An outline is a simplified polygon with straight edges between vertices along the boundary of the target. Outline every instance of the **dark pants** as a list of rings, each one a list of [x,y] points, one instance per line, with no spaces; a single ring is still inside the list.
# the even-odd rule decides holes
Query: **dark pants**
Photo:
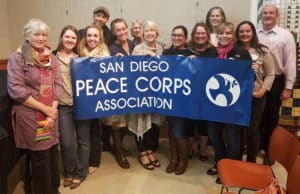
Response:
[[[12,167],[11,162],[12,164],[11,158],[10,151],[9,153],[10,141],[11,141],[9,137],[8,138],[2,139],[0,141],[0,179],[0,193],[2,194],[6,194],[7,192],[7,177],[9,173],[9,172]]]
[[[198,120],[197,123],[197,134],[203,136],[208,136],[207,121],[205,120]]]
[[[241,160],[240,147],[240,137],[241,131],[243,127],[238,125],[228,124],[217,122],[208,121],[208,133],[209,139],[212,145],[215,152],[215,165],[221,159],[225,158]]]
[[[92,120],[91,121],[91,148],[89,160],[89,166],[97,167],[100,165],[101,159],[101,153],[102,149],[101,142],[101,120],[99,119],[94,119]]]
[[[32,173],[32,177],[34,192],[36,194],[59,194],[58,190],[60,183],[60,179],[58,165],[58,152],[57,145],[54,146],[46,150],[36,151],[29,150],[30,159],[31,161]]]
[[[137,143],[137,148],[139,152],[143,152],[149,150],[156,150],[158,145],[157,146],[158,142],[157,129],[154,127],[153,127],[147,131],[147,132],[143,134],[143,138],[138,138],[135,134],[136,145]]]
[[[25,152],[22,150],[16,148],[16,146],[13,135],[11,133],[9,136],[0,140],[0,194],[5,194],[8,192],[7,189],[7,177],[8,175],[15,165],[24,154]],[[30,184],[25,177],[24,182],[24,187],[26,187]]]
[[[252,162],[256,162],[256,157],[259,151],[261,138],[260,137],[260,128],[261,118],[265,107],[266,101],[266,96],[264,96],[260,98],[253,98],[252,101],[252,106],[250,124],[246,131],[247,135],[247,161]]]
[[[172,133],[176,138],[181,139],[185,138],[192,137],[194,136],[194,132],[196,121],[194,120],[189,119],[185,118],[171,116],[167,118],[168,120],[169,128]]]
[[[271,135],[274,130],[278,124],[279,116],[279,111],[281,103],[282,102],[280,98],[282,92],[284,88],[285,80],[284,76],[278,76],[280,77],[276,77],[273,83],[271,90],[267,93],[267,97],[265,109],[262,118],[262,147],[266,152],[268,149],[269,143]]]

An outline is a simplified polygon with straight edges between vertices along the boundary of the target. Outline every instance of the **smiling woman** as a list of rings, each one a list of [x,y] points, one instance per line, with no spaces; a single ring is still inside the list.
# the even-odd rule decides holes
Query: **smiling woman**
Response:
[[[82,158],[82,163],[85,169],[89,166],[87,172],[91,174],[95,172],[97,167],[100,165],[101,147],[101,128],[100,123],[101,123],[100,119],[93,119],[91,120],[85,120],[83,125],[84,125],[86,129],[84,137],[85,137],[83,144],[83,148],[85,151],[84,158]],[[80,41],[79,46],[78,53],[80,57],[98,57],[98,58],[110,56],[110,53],[106,44],[105,41],[102,28],[98,25],[93,24],[85,27],[85,34],[84,38]]]
[[[234,124],[223,123],[219,122],[208,121],[207,125],[208,127],[208,135],[213,147],[215,154],[215,164],[212,168],[208,169],[207,174],[212,175],[217,173],[216,166],[219,160],[223,158],[227,158],[239,160],[242,158],[240,150],[241,150],[241,131],[243,130],[243,126]],[[248,51],[244,48],[239,47],[234,44],[234,25],[229,22],[224,22],[218,27],[217,32],[218,43],[216,48],[218,54],[218,58],[224,59],[239,60],[251,60],[251,57]],[[218,177],[215,182],[220,183],[220,179]],[[226,141],[227,147],[225,144]]]
[[[206,23],[209,28],[210,32],[210,36],[211,42],[215,47],[217,45],[217,41],[218,41],[216,36],[217,34],[217,29],[221,23],[226,22],[226,17],[224,12],[222,8],[217,6],[210,8],[208,12],[207,11],[206,19]]]
[[[32,177],[34,193],[39,194],[46,194],[59,193],[58,188],[60,183],[60,179],[58,169],[58,152],[57,148],[59,135],[58,130],[58,110],[57,106],[61,96],[61,75],[57,60],[55,56],[51,54],[51,51],[47,41],[49,28],[47,24],[40,20],[32,19],[24,26],[24,35],[25,39],[23,44],[10,56],[8,61],[7,78],[8,82],[7,87],[9,95],[14,102],[12,108],[12,119],[16,146],[25,150],[30,156],[32,171]],[[38,125],[42,122],[43,126]]]
[[[263,111],[266,105],[266,92],[271,89],[275,76],[275,61],[274,61],[271,53],[267,47],[258,42],[258,38],[255,27],[253,23],[249,21],[242,21],[237,27],[235,34],[237,41],[237,45],[246,48],[249,52],[252,58],[252,68],[255,73],[255,79],[254,84],[252,105],[250,125],[247,129],[247,161],[256,163],[256,158],[259,151],[260,144],[260,122],[262,117]]]

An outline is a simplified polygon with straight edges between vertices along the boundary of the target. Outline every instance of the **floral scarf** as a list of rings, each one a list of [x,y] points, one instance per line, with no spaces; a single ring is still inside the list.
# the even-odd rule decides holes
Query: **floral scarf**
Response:
[[[39,51],[31,46],[29,43],[25,42],[24,43],[19,49],[18,49],[22,55],[26,63],[40,67],[46,67],[50,66],[51,57],[52,57],[51,53],[51,49],[50,46],[46,46]]]
[[[216,48],[218,55],[218,57],[216,58],[226,59],[228,58],[227,54],[233,49],[234,45],[234,41],[232,41],[225,47],[221,46],[218,42],[218,44]]]
[[[40,71],[40,85],[38,98],[36,100],[48,106],[52,106],[54,99],[54,77],[53,68],[51,68],[51,62],[52,54],[51,49],[48,45],[39,50],[32,47],[28,42],[24,42],[24,44],[17,50],[22,56],[25,63],[34,66],[38,67]],[[51,130],[45,130],[42,123],[45,121],[47,116],[43,113],[37,110],[36,118],[39,126],[36,130],[35,140],[38,141],[49,139],[53,136]]]

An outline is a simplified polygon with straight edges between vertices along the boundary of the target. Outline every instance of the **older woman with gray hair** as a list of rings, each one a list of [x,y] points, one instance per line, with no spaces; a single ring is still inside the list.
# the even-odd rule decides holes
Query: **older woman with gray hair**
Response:
[[[57,147],[59,139],[58,126],[58,119],[57,121],[58,112],[57,108],[62,88],[61,83],[60,70],[58,66],[58,62],[54,55],[52,55],[51,49],[48,45],[48,37],[49,27],[42,20],[32,19],[24,26],[24,43],[15,52],[11,54],[8,61],[7,72],[8,85],[7,86],[9,95],[14,101],[12,109],[12,122],[15,140],[17,148],[25,149],[30,158],[32,170],[33,189],[35,194],[57,194],[60,182],[58,167],[58,152]]]
[[[143,40],[142,31],[142,26],[144,22],[142,19],[137,19],[132,22],[131,30],[131,34],[133,38],[133,43],[134,41],[135,45],[137,45],[141,44]]]
[[[139,161],[144,168],[148,170],[152,170],[156,167],[160,167],[160,162],[153,156],[153,151],[157,149],[158,143],[159,126],[161,125],[165,118],[157,114],[149,113],[143,113],[141,114],[132,114],[128,116],[128,126],[129,130],[133,132],[135,135],[139,153]],[[151,56],[162,55],[163,49],[161,45],[157,43],[157,38],[159,34],[158,28],[156,24],[152,21],[145,21],[142,27],[142,33],[144,41],[140,44],[135,47],[131,55],[146,55]]]

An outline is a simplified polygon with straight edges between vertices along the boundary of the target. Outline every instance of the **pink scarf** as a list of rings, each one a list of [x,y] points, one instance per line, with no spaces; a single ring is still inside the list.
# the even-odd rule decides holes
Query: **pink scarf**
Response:
[[[233,49],[234,45],[234,41],[232,41],[225,47],[223,46],[218,43],[217,47],[216,48],[218,55],[217,59],[218,58],[227,59],[227,54]]]

